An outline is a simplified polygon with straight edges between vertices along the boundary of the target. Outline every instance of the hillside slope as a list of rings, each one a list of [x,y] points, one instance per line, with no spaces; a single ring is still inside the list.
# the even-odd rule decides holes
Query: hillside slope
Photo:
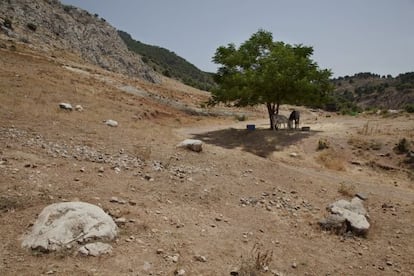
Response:
[[[290,130],[270,131],[264,109],[254,121],[237,122],[234,117],[194,116],[159,101],[160,97],[193,106],[207,98],[208,94],[169,80],[155,84],[67,60],[55,59],[44,53],[38,53],[26,44],[0,40],[6,47],[0,49],[0,175],[0,275],[177,275],[177,271],[185,271],[185,275],[227,275],[244,267],[247,275],[261,275],[257,265],[257,257],[270,252],[266,275],[413,275],[414,234],[414,187],[402,155],[394,153],[393,146],[401,137],[414,138],[414,115],[386,118],[376,115],[352,117],[301,109],[302,123],[312,128],[310,132]],[[100,206],[119,223],[119,235],[113,245],[112,253],[97,257],[84,257],[76,252],[77,242],[67,244],[67,250],[57,253],[30,252],[21,247],[22,237],[31,227],[42,209],[50,204],[64,201],[82,201]],[[367,237],[337,236],[320,230],[317,222],[326,215],[326,205],[353,194],[353,190],[369,196],[364,203],[368,210],[372,227]],[[175,146],[186,138],[202,139],[203,152],[193,152]],[[58,108],[61,101],[84,107],[82,111],[69,111]],[[321,139],[327,141],[329,149],[315,150]],[[107,126],[102,122],[109,119],[117,120],[118,127]],[[118,86],[136,88],[137,93],[126,93]],[[246,130],[246,123],[255,123],[256,131]],[[114,196],[122,201],[114,202]]]
[[[370,73],[359,73],[352,76],[339,77],[339,78],[332,80],[335,87],[334,95],[338,108],[346,109],[347,108],[362,109],[371,108],[394,109],[403,109],[409,104],[414,104],[414,72],[409,72],[407,73],[401,74],[394,78],[390,75],[386,76],[382,76]]]
[[[142,56],[144,61],[156,70],[166,76],[174,78],[181,81],[186,84],[203,90],[209,91],[215,84],[212,74],[202,71],[195,66],[176,54],[164,48],[150,45],[134,40],[131,35],[123,31],[118,31],[119,35],[124,41],[130,50]]]
[[[24,42],[43,51],[53,55],[55,50],[71,51],[89,62],[111,71],[141,78],[151,82],[159,82],[160,78],[152,69],[143,62],[140,56],[130,52],[114,28],[103,19],[84,10],[71,6],[63,5],[57,0],[38,1],[20,0],[7,1],[1,0],[0,5],[0,35],[5,35],[9,39]]]

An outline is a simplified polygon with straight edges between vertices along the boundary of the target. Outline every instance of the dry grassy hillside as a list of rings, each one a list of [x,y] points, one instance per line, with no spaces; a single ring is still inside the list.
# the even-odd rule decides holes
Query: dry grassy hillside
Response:
[[[208,94],[167,79],[162,84],[156,85],[101,70],[63,52],[55,58],[38,53],[22,44],[1,40],[0,59],[0,225],[0,275],[178,275],[279,275],[414,275],[414,235],[414,199],[413,172],[405,154],[398,154],[392,149],[404,137],[408,142],[407,146],[413,149],[414,131],[414,116],[405,114],[388,117],[373,116],[348,117],[302,108],[302,124],[312,128],[309,132],[283,130],[270,132],[264,109],[235,110],[220,108],[209,110],[210,114],[224,114],[231,111],[248,114],[248,121],[240,122],[233,116],[201,116],[200,105],[208,99]],[[125,218],[111,254],[98,257],[84,257],[70,250],[58,253],[30,252],[21,248],[21,238],[30,228],[41,210],[50,203],[77,200],[93,203],[100,206],[114,218]],[[369,212],[371,228],[366,238],[347,235],[338,236],[321,230],[317,222],[326,215],[325,207],[337,199],[348,199],[357,192],[365,193],[368,198],[364,203]],[[203,151],[198,153],[175,147],[184,138],[195,138],[204,141]],[[61,101],[83,106],[83,111],[64,111],[57,106]],[[105,125],[103,120],[114,119],[120,124],[116,128]],[[256,131],[246,131],[246,123],[256,123]],[[111,196],[125,200],[125,205],[110,201]],[[282,113],[287,114],[290,107],[282,107]]]

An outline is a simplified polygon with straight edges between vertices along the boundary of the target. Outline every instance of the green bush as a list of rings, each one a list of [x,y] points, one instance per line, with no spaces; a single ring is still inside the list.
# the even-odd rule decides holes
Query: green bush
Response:
[[[407,104],[404,108],[406,112],[410,113],[414,113],[414,104],[410,103],[412,104]]]
[[[410,151],[410,146],[408,140],[406,138],[402,138],[399,142],[394,148],[395,152],[399,154],[401,154],[406,153]]]

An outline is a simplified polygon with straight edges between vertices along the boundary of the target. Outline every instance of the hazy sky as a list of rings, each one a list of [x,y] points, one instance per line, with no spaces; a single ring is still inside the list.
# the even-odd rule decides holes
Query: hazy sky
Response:
[[[314,59],[321,68],[331,68],[335,76],[352,75],[359,72],[370,72],[382,75],[390,74],[394,75],[414,71],[414,0],[261,0],[90,0],[60,0],[65,4],[70,4],[87,10],[92,14],[96,13],[116,28],[130,33],[133,38],[147,44],[155,45],[169,49],[204,71],[215,72],[218,66],[211,61],[217,47],[233,43],[239,45],[261,28],[273,33],[274,40],[295,44],[301,43],[314,48]]]

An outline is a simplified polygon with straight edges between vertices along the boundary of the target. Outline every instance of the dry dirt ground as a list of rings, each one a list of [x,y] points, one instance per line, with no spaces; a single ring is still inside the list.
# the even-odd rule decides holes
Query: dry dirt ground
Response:
[[[172,275],[182,269],[186,275],[227,275],[241,268],[240,275],[260,275],[255,268],[258,254],[269,270],[263,275],[414,275],[414,197],[413,168],[403,163],[405,156],[396,154],[392,148],[403,138],[414,141],[414,117],[406,114],[389,117],[370,115],[348,117],[302,109],[302,124],[311,128],[309,132],[281,130],[270,131],[262,109],[237,110],[249,114],[249,121],[238,121],[233,117],[195,116],[166,103],[180,102],[182,107],[197,108],[209,95],[166,79],[163,85],[153,85],[103,71],[83,63],[75,57],[65,53],[40,54],[24,45],[3,41],[0,55],[0,275]],[[125,217],[127,221],[120,229],[118,239],[114,241],[112,254],[99,257],[83,257],[71,251],[45,254],[27,251],[21,248],[21,237],[27,232],[41,210],[50,203],[78,200],[97,204],[114,217]],[[326,206],[339,198],[349,199],[356,191],[368,195],[365,205],[370,215],[371,229],[366,237],[339,236],[321,231],[317,222],[326,215]],[[186,137],[204,140],[203,151],[198,153],[175,147]],[[68,112],[57,108],[60,101],[82,106],[85,110]],[[102,122],[108,119],[119,121],[117,129],[107,126]],[[256,123],[256,131],[246,131],[246,123]],[[126,204],[110,202],[111,196],[125,200]],[[317,150],[319,140],[329,145],[327,149]],[[284,107],[281,113],[288,114],[288,107]]]

